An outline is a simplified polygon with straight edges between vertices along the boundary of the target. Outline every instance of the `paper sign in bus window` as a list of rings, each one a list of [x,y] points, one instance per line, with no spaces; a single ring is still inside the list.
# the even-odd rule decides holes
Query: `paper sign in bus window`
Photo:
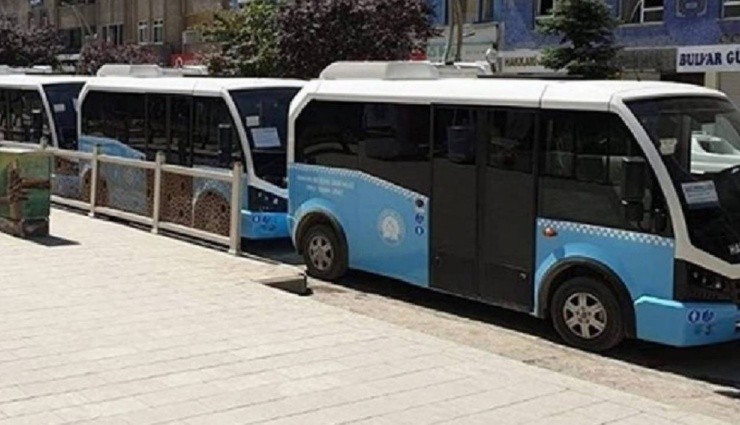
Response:
[[[258,115],[253,115],[251,116],[246,116],[245,118],[246,126],[249,127],[259,127],[260,125],[260,116]]]
[[[676,147],[678,143],[678,139],[674,138],[665,138],[660,140],[660,150],[661,154],[665,156],[674,154],[676,150]]]
[[[279,135],[276,127],[265,127],[263,128],[254,128],[250,130],[254,144],[256,149],[264,149],[277,148],[281,147],[281,143]]]
[[[714,207],[719,205],[719,198],[713,181],[702,181],[698,182],[682,183],[682,190],[687,203],[690,208],[701,208]]]

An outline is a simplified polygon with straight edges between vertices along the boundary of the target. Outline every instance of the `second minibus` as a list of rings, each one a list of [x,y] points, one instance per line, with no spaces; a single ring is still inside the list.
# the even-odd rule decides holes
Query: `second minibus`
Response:
[[[100,147],[101,153],[152,161],[158,151],[164,153],[168,164],[195,167],[230,169],[235,161],[243,162],[247,185],[242,210],[242,237],[250,239],[287,238],[286,140],[288,107],[293,97],[304,84],[296,80],[254,79],[187,78],[162,77],[143,78],[111,76],[92,79],[80,94],[79,149],[90,151],[95,144]],[[193,193],[199,196],[204,193],[194,184]],[[225,199],[230,196],[228,190],[221,190]]]

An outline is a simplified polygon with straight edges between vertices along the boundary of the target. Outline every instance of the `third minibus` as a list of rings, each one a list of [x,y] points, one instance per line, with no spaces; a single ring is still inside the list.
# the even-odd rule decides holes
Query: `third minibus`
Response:
[[[42,144],[54,147],[68,148],[76,143],[77,103],[78,96],[87,78],[75,76],[10,74],[0,77],[0,140],[24,143]]]
[[[313,277],[339,279],[349,267],[383,275],[416,285],[514,309],[551,320],[566,343],[588,350],[603,351],[630,337],[676,346],[692,346],[740,339],[740,112],[722,93],[701,87],[673,83],[620,81],[561,81],[494,79],[440,79],[426,65],[402,63],[338,63],[325,70],[320,80],[310,82],[292,101],[288,134],[289,220],[294,242]]]
[[[192,167],[230,169],[236,160],[245,165],[246,187],[242,212],[242,237],[249,239],[288,238],[287,216],[286,161],[287,116],[290,101],[305,83],[295,80],[158,77],[144,78],[115,76],[93,78],[80,93],[79,150],[88,151],[97,145],[104,154],[153,161],[157,152],[163,152],[168,164]],[[199,196],[209,194],[195,183],[192,189],[197,206]],[[220,187],[214,188],[223,194],[222,204],[230,197],[229,189]]]

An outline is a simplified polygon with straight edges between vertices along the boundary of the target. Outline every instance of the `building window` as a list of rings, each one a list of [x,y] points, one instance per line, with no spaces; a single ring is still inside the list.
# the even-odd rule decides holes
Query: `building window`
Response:
[[[102,26],[101,33],[101,39],[106,42],[111,44],[118,45],[123,44],[123,24],[110,24]]]
[[[160,20],[153,21],[153,35],[152,39],[153,43],[160,44],[164,42],[164,20]]]
[[[141,44],[145,44],[149,42],[148,23],[145,21],[139,21],[138,26],[138,42]]]
[[[535,15],[537,19],[549,17],[553,16],[554,7],[557,0],[535,0],[536,4]]]
[[[120,45],[124,44],[124,28],[123,24],[118,24],[114,25],[111,25],[110,30],[112,36],[111,38],[115,44]]]
[[[622,20],[628,24],[638,24],[656,22],[662,22],[663,18],[664,4],[663,0],[622,0]]]
[[[740,17],[740,0],[724,0],[723,5],[723,18],[735,18]]]

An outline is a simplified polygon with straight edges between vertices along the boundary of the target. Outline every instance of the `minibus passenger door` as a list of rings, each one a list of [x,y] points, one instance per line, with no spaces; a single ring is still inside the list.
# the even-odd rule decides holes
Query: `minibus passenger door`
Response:
[[[477,223],[478,169],[477,162],[479,145],[477,127],[479,111],[473,108],[440,106],[433,108],[434,132],[432,146],[432,158],[433,168],[431,200],[431,287],[454,294],[476,297],[478,293],[477,282],[477,248],[478,240]]]
[[[479,186],[481,193],[479,205],[479,289],[481,298],[493,303],[530,312],[533,305],[533,289],[532,270],[534,261],[535,201],[535,186],[533,149],[535,136],[535,112],[528,110],[511,108],[486,111],[481,118],[481,132],[484,140],[483,169]]]
[[[176,152],[177,164],[185,166],[192,166],[192,144],[191,135],[192,98],[188,96],[172,96],[171,101],[171,147]]]

